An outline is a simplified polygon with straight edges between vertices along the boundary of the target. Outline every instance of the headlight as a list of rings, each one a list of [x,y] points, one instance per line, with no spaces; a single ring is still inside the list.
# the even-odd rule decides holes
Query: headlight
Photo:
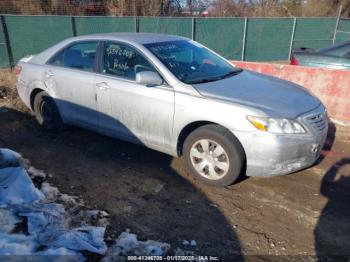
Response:
[[[284,119],[261,117],[247,116],[247,118],[252,125],[258,129],[262,131],[265,131],[273,133],[282,134],[302,134],[306,133],[305,129],[296,120]]]

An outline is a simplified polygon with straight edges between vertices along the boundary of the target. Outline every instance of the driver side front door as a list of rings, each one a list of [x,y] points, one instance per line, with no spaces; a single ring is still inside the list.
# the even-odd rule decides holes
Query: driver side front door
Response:
[[[99,120],[100,127],[103,133],[148,146],[152,148],[161,150],[168,147],[171,143],[173,126],[174,106],[174,91],[172,87],[165,84],[153,87],[147,87],[136,82],[136,74],[140,71],[153,71],[157,72],[153,65],[137,50],[131,46],[126,44],[113,42],[108,42],[104,44],[102,54],[103,58],[101,72],[96,76],[95,83],[97,102],[97,109],[100,113]]]

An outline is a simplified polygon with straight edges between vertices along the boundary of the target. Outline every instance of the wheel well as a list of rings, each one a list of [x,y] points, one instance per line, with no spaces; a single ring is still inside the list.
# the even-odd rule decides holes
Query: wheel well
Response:
[[[186,139],[188,135],[196,129],[202,126],[210,124],[216,125],[224,128],[226,129],[228,129],[217,123],[208,121],[198,121],[189,124],[182,129],[179,136],[178,141],[177,148],[178,156],[182,156],[183,152],[183,146]],[[245,150],[243,146],[236,136],[233,134],[232,134],[237,140],[238,142],[241,146],[242,152],[244,155],[244,162],[242,168],[242,174],[244,174],[246,173],[247,163],[247,159]]]
[[[189,134],[199,127],[209,124],[218,124],[213,122],[207,121],[198,121],[189,124],[182,129],[178,138],[177,147],[177,151],[179,156],[181,156],[183,152],[183,147],[185,140]]]
[[[43,91],[45,91],[39,88],[35,88],[31,93],[30,98],[30,105],[32,110],[34,110],[34,100],[37,94]]]

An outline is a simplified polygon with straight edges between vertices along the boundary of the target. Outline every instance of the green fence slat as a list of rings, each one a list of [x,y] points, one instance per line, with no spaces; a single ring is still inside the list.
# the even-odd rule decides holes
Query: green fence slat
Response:
[[[312,48],[316,49],[326,47],[332,45],[333,41],[334,33],[335,28],[337,19],[333,18],[297,18],[296,28],[294,42],[293,47],[296,48],[303,47],[308,48]]]
[[[196,21],[195,40],[212,49],[228,59],[233,59],[240,60],[241,58],[243,43],[244,27],[244,23],[245,19],[241,18],[197,18]]]
[[[293,18],[249,18],[247,26],[247,35],[245,57],[245,61],[260,61],[283,60],[288,60],[291,38],[293,27]]]
[[[342,19],[339,21],[338,30],[342,32],[337,32],[336,39],[337,44],[338,42],[349,41],[350,39],[350,19]]]
[[[0,68],[5,68],[10,66],[9,63],[8,55],[7,50],[6,41],[5,43],[5,38],[3,30],[1,23],[0,24]]]
[[[77,35],[82,35],[96,33],[101,33],[122,32],[135,32],[135,17],[75,17]]]
[[[177,35],[186,37],[191,38],[192,32],[192,18],[178,18],[158,17],[139,17],[139,32],[146,32],[157,33]]]
[[[5,16],[12,50],[15,63],[25,55],[34,54],[40,52],[66,38],[72,36],[71,19],[70,17],[62,16]]]

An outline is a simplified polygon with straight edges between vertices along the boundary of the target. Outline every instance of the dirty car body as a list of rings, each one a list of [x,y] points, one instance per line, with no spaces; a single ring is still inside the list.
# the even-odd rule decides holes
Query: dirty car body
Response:
[[[23,58],[18,65],[21,69],[17,83],[18,93],[26,105],[33,110],[34,95],[43,90],[53,98],[64,123],[84,127],[112,137],[137,143],[173,156],[181,156],[183,152],[183,144],[187,135],[200,126],[208,124],[215,124],[229,131],[240,143],[244,151],[246,168],[245,173],[249,176],[268,176],[286,174],[311,166],[318,158],[326,138],[328,127],[326,111],[321,102],[302,87],[295,84],[271,77],[236,68],[222,57],[196,42],[183,37],[153,34],[116,33],[80,36],[65,40],[39,54]],[[194,58],[197,51],[210,57]],[[79,54],[72,47],[83,45]],[[129,60],[144,61],[129,66]],[[224,75],[219,75],[225,68]],[[161,82],[153,81],[161,78]]]

